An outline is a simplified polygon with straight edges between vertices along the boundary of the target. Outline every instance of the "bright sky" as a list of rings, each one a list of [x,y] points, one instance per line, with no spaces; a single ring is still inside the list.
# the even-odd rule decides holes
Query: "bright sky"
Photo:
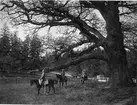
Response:
[[[24,37],[30,33],[26,32],[24,27],[20,26],[16,27],[12,27],[9,23],[8,21],[4,20],[0,20],[0,24],[1,22],[0,27],[1,28],[3,28],[4,23],[6,23],[9,27],[10,31],[13,32],[17,31],[17,34],[19,37],[20,38],[23,40],[26,38]],[[47,34],[48,30],[48,28],[43,28],[45,29],[42,29],[37,33],[41,36],[43,36]],[[57,33],[56,28],[57,27],[52,27],[49,32],[50,33],[51,33],[56,36],[61,36]]]

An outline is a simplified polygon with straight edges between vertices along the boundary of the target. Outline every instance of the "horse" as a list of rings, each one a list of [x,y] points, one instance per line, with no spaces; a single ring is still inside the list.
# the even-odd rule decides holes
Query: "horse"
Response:
[[[81,76],[81,83],[85,84],[83,83],[88,80],[88,78],[85,74],[84,76]]]
[[[62,86],[63,88],[64,83],[64,81],[67,86],[67,82],[68,80],[66,76],[64,78],[62,75],[58,74],[56,74],[56,76],[59,82],[59,86],[61,87]]]
[[[54,79],[47,79],[41,84],[39,83],[39,79],[31,79],[30,82],[31,87],[34,83],[37,87],[38,91],[38,96],[40,94],[40,90],[43,86],[43,90],[45,85],[46,87],[46,93],[47,91],[47,86],[49,89],[48,94],[50,91],[52,87],[53,90],[55,94],[55,89],[54,84],[57,84],[58,81]]]
[[[72,75],[73,78],[77,78],[77,75]]]

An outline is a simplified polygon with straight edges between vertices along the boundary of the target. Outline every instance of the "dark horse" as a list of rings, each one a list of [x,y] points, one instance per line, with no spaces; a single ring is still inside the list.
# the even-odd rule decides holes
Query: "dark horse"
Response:
[[[37,87],[38,91],[38,96],[40,92],[40,90],[43,86],[43,90],[45,85],[46,87],[46,93],[47,91],[47,87],[49,87],[49,89],[48,93],[49,93],[52,87],[53,90],[55,94],[55,89],[54,84],[57,84],[58,81],[54,79],[48,79],[44,80],[47,82],[48,80],[48,82],[46,85],[44,81],[41,85],[39,82],[39,79],[34,79],[30,80],[30,82],[31,87],[34,83]]]
[[[84,76],[81,76],[81,83],[83,83],[88,80],[88,78],[85,74]]]
[[[68,80],[66,76],[64,78],[62,75],[58,74],[56,74],[56,76],[59,82],[59,86],[61,87],[62,86],[63,88],[64,83],[64,81],[67,86],[67,82]]]

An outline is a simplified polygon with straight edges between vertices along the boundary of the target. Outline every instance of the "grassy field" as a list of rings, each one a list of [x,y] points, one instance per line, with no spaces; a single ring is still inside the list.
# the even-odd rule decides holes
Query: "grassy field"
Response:
[[[70,80],[68,83],[68,85],[60,89],[58,85],[57,84],[55,85],[56,89],[56,93],[54,94],[53,94],[52,90],[50,94],[47,94],[43,92],[43,88],[41,91],[41,93],[38,97],[36,87],[34,86],[31,87],[29,82],[31,78],[39,78],[36,76],[26,76],[22,77],[17,77],[19,78],[14,77],[10,77],[3,79],[0,80],[0,104],[36,104],[55,105],[124,105],[123,103],[126,101],[132,100],[131,97],[132,99],[131,95],[123,98],[121,99],[125,101],[123,101],[114,99],[115,98],[110,91],[102,90],[103,89],[97,87],[102,86],[104,86],[100,84],[96,84],[89,80],[86,84],[80,84],[80,83],[79,79],[76,79],[70,78]],[[122,95],[125,96],[126,92]],[[114,104],[116,103],[121,103],[119,104]],[[121,91],[120,89],[119,91]],[[124,89],[123,91],[125,91]],[[116,91],[115,93],[117,93]],[[133,105],[132,103],[131,105]]]

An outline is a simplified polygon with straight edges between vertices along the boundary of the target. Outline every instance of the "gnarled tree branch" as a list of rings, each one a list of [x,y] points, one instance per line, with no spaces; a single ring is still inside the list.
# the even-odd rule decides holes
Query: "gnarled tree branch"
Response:
[[[107,62],[108,62],[108,58],[103,55],[93,54],[86,54],[82,56],[77,58],[77,59],[69,61],[61,65],[53,67],[47,69],[47,68],[48,67],[44,68],[46,72],[49,72],[62,69],[65,68],[66,68],[72,65],[76,65],[86,60],[93,59],[98,59],[103,60]]]

